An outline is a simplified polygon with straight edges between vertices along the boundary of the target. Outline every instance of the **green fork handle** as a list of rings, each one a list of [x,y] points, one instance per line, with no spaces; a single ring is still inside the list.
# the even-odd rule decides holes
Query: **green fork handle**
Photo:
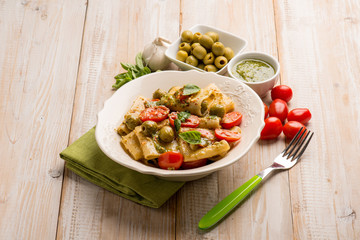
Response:
[[[262,180],[261,176],[256,175],[226,197],[208,212],[200,221],[198,227],[201,229],[207,229],[211,227],[223,218],[247,196]]]

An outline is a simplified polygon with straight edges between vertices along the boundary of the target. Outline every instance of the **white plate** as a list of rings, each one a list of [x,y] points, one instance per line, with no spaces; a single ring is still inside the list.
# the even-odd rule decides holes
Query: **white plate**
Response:
[[[213,73],[200,72],[192,70],[184,72],[178,71],[166,71],[149,74],[134,80],[126,84],[114,93],[112,97],[105,102],[104,107],[98,114],[98,121],[95,134],[97,143],[103,152],[110,158],[116,162],[124,166],[142,173],[154,175],[168,180],[179,181],[188,181],[198,179],[232,164],[244,156],[254,143],[259,139],[260,133],[264,125],[264,109],[262,101],[256,93],[246,85],[240,81]],[[115,130],[123,120],[123,117],[130,108],[136,97],[140,95],[151,98],[154,91],[159,88],[167,90],[174,86],[181,86],[192,83],[202,88],[212,83],[216,84],[223,92],[232,98],[235,103],[235,110],[243,114],[243,121],[240,126],[242,130],[242,140],[222,159],[208,165],[196,169],[170,171],[148,166],[134,160],[124,151],[120,144],[120,137]]]
[[[189,30],[193,33],[199,32],[204,34],[210,31],[213,31],[219,34],[219,41],[223,43],[225,47],[230,47],[233,51],[235,56],[239,54],[243,51],[247,45],[247,41],[242,38],[217,28],[206,25],[199,25],[192,26]],[[168,48],[165,53],[166,56],[180,68],[183,70],[196,70],[204,72],[203,70],[181,61],[176,59],[176,55],[179,49],[179,46],[181,42],[181,36],[171,44]],[[226,64],[225,66],[216,72],[216,73],[221,75],[225,73],[227,69]]]

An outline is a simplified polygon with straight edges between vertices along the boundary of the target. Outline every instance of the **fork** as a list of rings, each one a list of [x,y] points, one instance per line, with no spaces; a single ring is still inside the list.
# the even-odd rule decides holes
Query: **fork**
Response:
[[[289,169],[295,165],[298,161],[304,152],[308,145],[313,135],[314,134],[305,128],[303,126],[297,133],[286,148],[275,159],[272,165],[267,168],[249,180],[226,197],[208,212],[199,222],[198,227],[203,230],[209,228],[213,226],[227,215],[235,207],[242,202],[249,193],[268,175],[275,170],[284,170]]]

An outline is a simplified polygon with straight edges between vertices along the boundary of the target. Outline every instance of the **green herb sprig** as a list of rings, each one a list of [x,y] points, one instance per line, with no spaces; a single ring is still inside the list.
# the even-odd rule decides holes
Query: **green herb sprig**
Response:
[[[116,83],[112,86],[114,90],[119,88],[128,82],[134,79],[147,74],[151,73],[150,67],[144,66],[142,58],[142,54],[141,52],[136,55],[135,61],[136,63],[135,65],[131,64],[124,63],[120,63],[123,69],[127,71],[127,72],[122,73],[115,76]]]

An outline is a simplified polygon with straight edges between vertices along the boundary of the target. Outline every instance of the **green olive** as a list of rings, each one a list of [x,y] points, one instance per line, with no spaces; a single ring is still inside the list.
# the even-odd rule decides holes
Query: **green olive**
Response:
[[[211,65],[207,65],[204,67],[204,71],[211,72],[216,72],[219,70],[215,67],[217,66]]]
[[[199,42],[199,40],[202,35],[201,33],[197,32],[195,34],[194,32],[193,39],[194,44],[195,43]]]
[[[219,34],[215,32],[211,31],[204,34],[210,36],[213,40],[215,42],[219,41]]]
[[[222,118],[225,114],[225,109],[224,105],[220,104],[216,104],[212,106],[211,105],[210,111],[210,115],[214,115]]]
[[[167,93],[167,94],[163,96],[160,100],[159,104],[161,105],[165,105],[166,107],[171,108],[175,105],[176,101],[176,100],[173,94]]]
[[[152,136],[157,132],[158,128],[157,123],[153,121],[149,121],[151,120],[147,121],[146,121],[142,123],[141,128],[143,133],[147,136]]]
[[[198,59],[197,59],[192,55],[191,55],[187,57],[185,62],[188,64],[189,64],[196,67],[198,64]]]
[[[192,52],[195,57],[200,60],[202,60],[205,56],[207,52],[205,48],[202,46],[196,46],[193,50],[193,52]]]
[[[139,117],[132,114],[129,114],[125,116],[125,125],[126,125],[128,129],[133,130],[138,126],[141,125],[142,122]]]
[[[168,143],[173,141],[175,137],[175,135],[173,129],[169,126],[165,126],[161,128],[159,132],[159,137],[161,141],[166,142]]]
[[[187,52],[188,54],[190,52],[191,48],[190,44],[185,42],[182,42],[179,46],[179,50],[183,50]]]
[[[193,49],[198,46],[200,46],[202,45],[198,42],[196,42],[192,44],[191,47]]]
[[[215,57],[213,53],[212,52],[207,54],[206,54],[203,60],[203,62],[205,65],[209,65],[214,63]]]
[[[198,68],[203,69],[204,69],[205,65],[203,63],[199,63],[197,66]]]
[[[213,55],[220,56],[224,55],[225,51],[225,49],[224,45],[220,42],[215,42],[212,46],[212,52],[215,54]]]
[[[176,59],[181,61],[184,62],[185,62],[186,58],[188,57],[188,53],[187,52],[183,50],[179,50],[176,55]]]
[[[229,47],[225,47],[225,50],[224,55],[228,61],[234,57],[234,53],[232,49]]]
[[[210,36],[206,35],[202,35],[199,40],[199,43],[203,46],[208,49],[212,49],[211,48],[214,43],[213,39]]]
[[[193,34],[190,30],[186,30],[182,32],[181,37],[182,42],[186,42],[191,43],[193,39]]]
[[[228,62],[229,61],[225,58],[227,57],[222,56],[218,56],[218,58],[217,56],[214,62],[215,66],[220,69],[224,67]]]
[[[157,89],[153,94],[153,99],[161,99],[164,95],[165,97],[166,92],[160,89]]]

